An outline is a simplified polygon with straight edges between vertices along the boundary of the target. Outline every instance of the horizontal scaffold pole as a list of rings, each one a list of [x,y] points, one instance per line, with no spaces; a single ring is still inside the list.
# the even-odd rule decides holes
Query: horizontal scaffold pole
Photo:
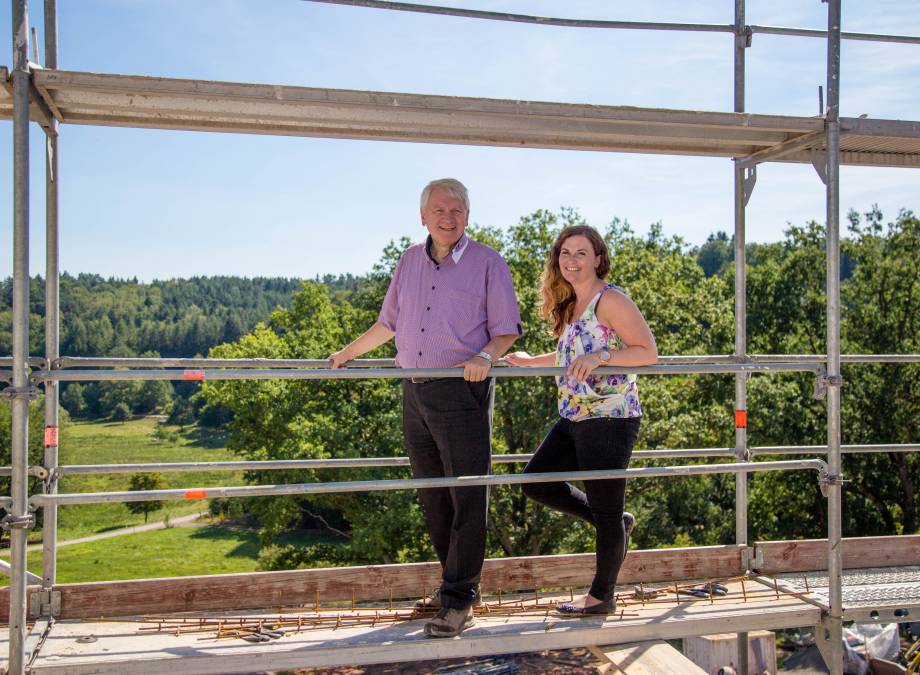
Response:
[[[182,370],[161,369],[85,370],[44,370],[33,373],[33,381],[113,381],[136,380],[271,380],[277,379],[302,380],[362,379],[410,379],[463,378],[463,368],[425,369],[375,368],[349,368],[331,369],[327,367],[318,369],[257,369],[220,369]],[[817,362],[783,363],[680,364],[633,367],[604,367],[596,369],[594,373],[600,375],[621,374],[654,375],[709,374],[795,372],[823,373],[823,365]],[[565,375],[565,367],[498,367],[489,372],[491,377],[543,377]]]
[[[602,20],[561,18],[488,11],[382,0],[305,0],[310,2],[399,11],[498,21],[573,28],[585,28],[671,31],[736,33],[735,24],[687,23]],[[803,37],[827,38],[827,30],[793,28],[772,26],[751,25],[744,28],[751,34],[755,33]],[[920,44],[920,37],[856,32],[840,32],[840,38],[851,40]]]
[[[146,472],[174,472],[240,470],[311,470],[318,469],[396,467],[411,465],[407,456],[394,457],[305,459],[301,460],[264,460],[242,461],[126,464],[66,465],[57,467],[54,473],[59,476],[67,475]],[[691,449],[636,451],[630,456],[635,460],[730,457],[737,455],[732,449],[713,448],[709,449]],[[533,454],[493,455],[492,464],[503,464],[526,463],[532,458]],[[3,476],[4,466],[0,471]]]
[[[367,492],[413,489],[463,487],[556,482],[566,480],[599,480],[621,478],[630,479],[721,474],[726,473],[801,470],[816,470],[823,481],[827,474],[827,464],[819,458],[784,461],[639,468],[634,469],[516,474],[511,475],[477,476],[321,483],[196,488],[117,492],[37,494],[30,499],[30,508],[37,509],[47,504],[68,505],[77,504],[219,498]]]
[[[185,472],[253,470],[257,471],[284,470],[350,469],[410,466],[408,456],[395,457],[303,459],[299,460],[270,460],[120,464],[62,465],[50,472],[56,476],[98,474],[113,474],[155,472]],[[731,448],[701,448],[694,449],[634,451],[631,456],[633,460],[648,460],[735,457],[737,452]],[[754,447],[749,449],[752,456],[786,455],[819,455],[827,453],[827,446],[812,445],[808,446],[770,446]],[[859,454],[911,452],[920,452],[920,444],[868,444],[840,446],[843,454]],[[527,453],[518,454],[496,455],[492,457],[492,464],[527,463],[534,455]],[[0,476],[10,476],[10,467],[0,467]],[[31,467],[42,472],[39,477],[46,477],[48,472],[39,467]]]
[[[280,359],[258,358],[222,359],[212,358],[126,357],[76,357],[65,356],[54,359],[52,370],[75,368],[272,368],[330,368],[331,362],[327,359]],[[725,355],[681,355],[659,356],[657,365],[708,364],[764,363],[786,362],[791,363],[824,363],[826,355],[816,354],[753,354],[743,358],[726,353]],[[850,354],[841,356],[841,363],[920,363],[920,354]],[[391,358],[374,359],[358,359],[350,362],[350,367],[374,368],[395,368],[395,361]],[[32,356],[29,360],[30,365],[37,368],[45,368],[45,359]],[[12,363],[12,358],[0,356],[0,367],[9,367]]]

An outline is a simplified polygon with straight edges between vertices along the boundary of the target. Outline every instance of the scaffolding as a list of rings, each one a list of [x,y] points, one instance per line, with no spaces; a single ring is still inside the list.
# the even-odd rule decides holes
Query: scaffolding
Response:
[[[793,569],[776,561],[781,542],[749,544],[747,521],[747,474],[765,471],[814,469],[828,500],[828,542],[799,544],[797,554],[826,560],[825,600],[769,625],[823,625],[819,638],[832,673],[842,671],[842,621],[847,618],[842,597],[843,548],[858,549],[861,561],[920,560],[912,537],[899,555],[885,557],[841,536],[842,453],[916,452],[920,444],[841,446],[840,395],[842,363],[918,363],[920,355],[840,355],[839,164],[920,168],[920,122],[839,117],[841,39],[920,44],[919,37],[841,32],[841,0],[828,0],[827,31],[747,25],[744,0],[734,0],[734,22],[714,24],[570,20],[369,0],[312,0],[326,3],[559,26],[727,33],[734,36],[734,111],[726,113],[521,101],[190,80],[65,71],[58,66],[56,0],[44,1],[45,65],[39,68],[29,60],[28,0],[13,0],[13,66],[0,69],[0,118],[12,119],[14,139],[13,354],[0,360],[0,378],[10,383],[3,393],[12,403],[12,466],[0,468],[0,475],[11,475],[11,496],[0,498],[11,534],[9,649],[9,673],[24,673],[42,632],[57,617],[94,616],[87,589],[70,589],[63,610],[56,580],[57,507],[66,504],[402,489],[452,485],[491,485],[569,479],[735,474],[736,546],[698,554],[727,570]],[[387,360],[364,360],[355,369],[330,371],[326,361],[286,360],[75,358],[59,354],[58,140],[61,123],[397,141],[672,154],[731,158],[734,164],[735,346],[733,355],[661,358],[660,365],[628,370],[647,375],[734,373],[736,426],[734,447],[637,452],[635,458],[731,458],[734,462],[607,471],[404,480],[267,485],[111,493],[58,494],[57,478],[72,474],[242,469],[296,469],[406,465],[404,458],[58,466],[58,388],[61,381],[393,378],[461,376],[456,370],[402,370]],[[822,355],[747,355],[745,207],[755,185],[757,164],[768,161],[811,163],[826,187],[827,259],[827,353]],[[827,39],[827,105],[820,118],[745,113],[745,55],[755,32]],[[746,430],[747,380],[752,373],[807,372],[815,377],[815,395],[827,399],[827,446],[749,447]],[[45,357],[28,354],[28,193],[29,120],[37,122],[46,132],[46,276]],[[45,390],[45,455],[41,466],[28,466],[28,407],[39,385]],[[43,576],[35,580],[26,572],[26,536],[37,508],[44,513]],[[516,646],[584,643],[611,639],[599,628],[571,638],[547,633],[515,642]],[[496,377],[555,376],[559,369],[496,368]],[[699,615],[690,626],[672,630],[671,636],[725,625]],[[497,641],[467,641],[462,653],[496,653]],[[818,454],[827,458],[753,462],[754,456]],[[28,476],[44,479],[42,493],[28,495]],[[496,463],[526,462],[530,454],[493,457]],[[219,673],[238,666],[225,659],[208,667]],[[500,574],[503,561],[487,561],[486,574]],[[738,624],[739,631],[766,625],[763,620]],[[362,647],[350,647],[354,659],[369,658]],[[289,589],[277,583],[271,602]],[[312,580],[329,570],[304,570]],[[40,581],[40,591],[29,594],[29,582]],[[41,624],[27,631],[29,613]],[[537,583],[535,571],[518,583]],[[400,587],[393,571],[386,587]],[[297,666],[297,657],[273,665]],[[642,626],[623,633],[642,637]],[[135,611],[143,601],[123,602]],[[920,607],[915,597],[902,605]]]

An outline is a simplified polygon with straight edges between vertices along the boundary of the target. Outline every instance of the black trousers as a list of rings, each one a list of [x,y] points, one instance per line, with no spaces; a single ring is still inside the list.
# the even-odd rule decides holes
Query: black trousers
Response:
[[[491,465],[491,426],[494,395],[494,379],[476,383],[457,378],[446,378],[419,382],[403,381],[403,431],[413,476],[419,478],[489,474]],[[472,604],[481,573],[485,551],[488,486],[420,489],[418,495],[425,517],[428,531],[443,570],[441,601],[443,606],[464,610]]]
[[[524,484],[524,492],[529,498],[590,523],[596,527],[596,571],[589,593],[600,601],[612,599],[617,576],[626,554],[626,541],[623,519],[626,485],[626,479],[586,480],[584,492],[566,482]],[[554,425],[524,469],[525,473],[580,471],[627,468],[639,430],[640,418],[596,418],[575,422],[562,418]]]

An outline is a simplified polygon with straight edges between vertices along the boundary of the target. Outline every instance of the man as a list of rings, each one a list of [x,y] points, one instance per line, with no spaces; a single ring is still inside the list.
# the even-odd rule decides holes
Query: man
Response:
[[[421,220],[428,233],[426,242],[409,247],[397,265],[376,324],[348,345],[330,356],[335,369],[395,337],[397,350],[396,363],[403,368],[434,368],[463,367],[463,378],[407,379],[403,382],[403,433],[414,478],[488,474],[491,466],[491,424],[495,379],[488,377],[492,363],[501,357],[521,333],[520,317],[509,268],[497,251],[466,237],[470,205],[466,188],[455,179],[433,180],[421,193]],[[478,587],[485,551],[487,507],[487,486],[418,490],[427,528],[442,567],[442,586],[424,605],[440,608],[435,618],[424,625],[427,636],[452,638],[474,623],[472,605],[479,600]]]

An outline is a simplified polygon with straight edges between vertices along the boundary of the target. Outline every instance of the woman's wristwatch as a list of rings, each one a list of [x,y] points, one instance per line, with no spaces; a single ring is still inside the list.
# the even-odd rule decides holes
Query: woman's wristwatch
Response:
[[[611,357],[611,353],[605,349],[598,352],[599,360],[601,364],[606,364],[610,361]]]

